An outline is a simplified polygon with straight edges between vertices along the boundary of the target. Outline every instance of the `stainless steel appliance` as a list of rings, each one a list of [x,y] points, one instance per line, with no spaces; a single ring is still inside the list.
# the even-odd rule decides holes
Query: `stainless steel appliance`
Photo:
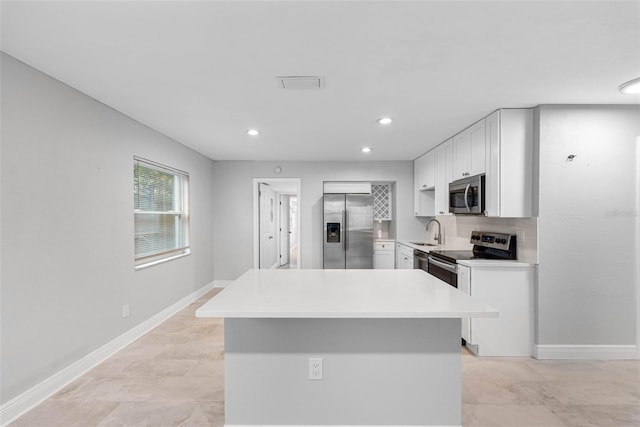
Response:
[[[368,269],[373,268],[373,197],[369,194],[324,194],[323,200],[324,208],[324,232],[323,265],[325,269]]]
[[[457,262],[460,260],[479,259],[493,259],[514,260],[517,258],[516,241],[516,236],[509,234],[490,232],[473,231],[471,235],[470,242],[474,244],[473,249],[469,251],[439,250],[429,252],[427,262],[426,271],[430,274],[457,288]],[[419,267],[415,267],[425,269],[423,266]]]
[[[420,250],[414,249],[414,269],[421,269],[425,271],[427,271],[428,265],[428,253]]]
[[[485,175],[483,174],[461,179],[450,183],[449,186],[449,212],[454,214],[481,215],[485,215]]]

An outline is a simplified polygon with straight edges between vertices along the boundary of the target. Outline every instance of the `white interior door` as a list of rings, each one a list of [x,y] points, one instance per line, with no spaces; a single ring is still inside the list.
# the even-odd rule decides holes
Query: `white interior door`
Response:
[[[260,249],[260,269],[268,269],[277,266],[276,228],[276,211],[275,194],[267,184],[259,183],[259,205]]]
[[[290,261],[290,235],[291,231],[290,222],[290,196],[286,195],[279,195],[280,216],[280,239],[279,237],[280,245],[279,244],[280,252],[280,260],[279,265],[287,265]]]
[[[300,233],[298,232],[300,221],[298,206],[301,194],[300,178],[253,178],[253,268],[257,269],[262,268],[268,269],[273,268],[278,268],[280,264],[279,259],[281,242],[285,249],[283,256],[288,256],[288,268],[300,269],[299,261]],[[289,239],[283,239],[279,229],[281,216],[289,217]],[[282,215],[279,203],[279,195],[288,195],[289,209],[288,215]],[[289,251],[285,250],[288,241]]]

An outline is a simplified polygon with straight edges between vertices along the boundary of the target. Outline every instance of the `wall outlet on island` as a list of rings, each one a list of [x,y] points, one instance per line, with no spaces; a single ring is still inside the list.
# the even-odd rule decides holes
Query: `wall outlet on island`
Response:
[[[309,380],[323,380],[323,364],[321,358],[309,358]]]

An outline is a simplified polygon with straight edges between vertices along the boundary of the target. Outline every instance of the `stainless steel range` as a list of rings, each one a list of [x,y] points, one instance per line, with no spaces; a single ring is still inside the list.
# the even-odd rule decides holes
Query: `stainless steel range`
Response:
[[[482,259],[494,259],[513,260],[517,259],[516,242],[516,235],[492,232],[473,231],[470,240],[474,245],[472,250],[464,251],[451,250],[433,251],[429,252],[426,264],[426,271],[430,274],[457,288],[457,264],[459,260]]]

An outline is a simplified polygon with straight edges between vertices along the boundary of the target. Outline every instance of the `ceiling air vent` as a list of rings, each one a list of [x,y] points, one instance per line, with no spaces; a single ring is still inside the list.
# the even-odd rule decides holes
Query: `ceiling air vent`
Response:
[[[324,88],[325,84],[325,78],[322,76],[278,76],[276,78],[278,86],[282,89],[320,89]]]

